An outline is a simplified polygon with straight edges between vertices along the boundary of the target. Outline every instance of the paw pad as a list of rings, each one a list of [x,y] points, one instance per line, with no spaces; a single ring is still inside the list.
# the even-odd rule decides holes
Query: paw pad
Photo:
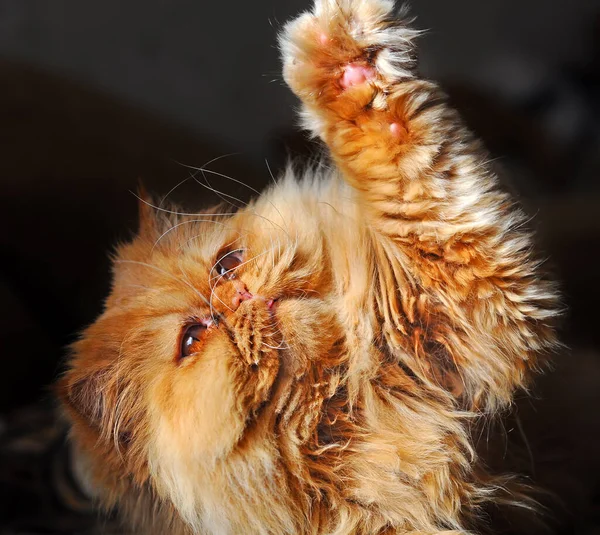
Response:
[[[395,122],[390,124],[390,132],[393,137],[397,139],[401,139],[407,136],[408,132],[405,126],[398,122]]]
[[[329,36],[325,33],[321,33],[319,36],[319,41],[322,46],[325,46],[329,44],[330,40]]]
[[[357,64],[350,64],[345,67],[345,69],[340,81],[341,86],[345,89],[358,85],[371,80],[375,78],[376,72],[374,68],[368,66]]]

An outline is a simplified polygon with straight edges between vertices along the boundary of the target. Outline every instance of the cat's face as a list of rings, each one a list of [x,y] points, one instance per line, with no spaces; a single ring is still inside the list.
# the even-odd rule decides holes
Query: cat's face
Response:
[[[114,475],[117,488],[121,477],[142,483],[150,480],[158,490],[193,511],[194,486],[209,478],[214,468],[234,452],[274,442],[274,421],[292,411],[304,434],[314,430],[327,389],[327,379],[337,365],[335,348],[343,345],[344,335],[336,316],[330,260],[320,232],[313,223],[283,217],[271,203],[264,200],[236,214],[169,217],[163,212],[144,209],[140,233],[132,242],[119,248],[115,257],[113,287],[104,312],[75,345],[72,366],[62,383],[62,392],[75,422],[74,431],[80,442],[88,446],[101,470]],[[315,391],[314,383],[324,383]]]

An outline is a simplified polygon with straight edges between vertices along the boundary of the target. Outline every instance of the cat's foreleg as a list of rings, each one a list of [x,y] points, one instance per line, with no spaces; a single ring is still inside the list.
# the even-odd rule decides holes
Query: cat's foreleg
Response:
[[[302,119],[305,127],[324,140],[346,180],[358,191],[366,220],[375,236],[384,331],[394,346],[402,347],[404,363],[425,381],[442,385],[468,401],[468,407],[491,408],[510,401],[514,387],[524,385],[531,369],[535,368],[555,342],[552,325],[556,309],[556,296],[552,285],[540,279],[539,264],[532,255],[530,236],[523,230],[524,216],[499,188],[478,141],[467,131],[437,85],[419,78],[415,69],[414,40],[417,35],[403,20],[394,18],[393,3],[387,0],[317,0],[312,9],[287,25],[280,39],[286,81],[302,102]]]

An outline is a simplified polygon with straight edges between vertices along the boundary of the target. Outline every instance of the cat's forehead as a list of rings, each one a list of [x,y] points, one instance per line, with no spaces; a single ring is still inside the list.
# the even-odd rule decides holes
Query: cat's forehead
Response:
[[[248,247],[257,242],[274,239],[276,235],[283,232],[287,223],[281,211],[277,211],[278,218],[274,218],[271,212],[275,209],[270,202],[251,203],[243,209],[233,212],[224,207],[215,208],[210,212],[194,214],[188,213],[159,222],[151,235],[140,234],[138,238],[145,242],[146,247],[151,242],[149,252],[152,256],[166,254],[170,256],[174,254],[195,256],[197,260],[210,259],[223,250]]]
[[[118,247],[113,258],[113,290],[109,305],[113,303],[142,299],[150,305],[157,302],[164,303],[163,294],[170,294],[182,301],[192,302],[195,295],[210,295],[214,282],[215,268],[224,255],[237,250],[252,250],[254,243],[263,243],[256,238],[263,231],[251,224],[255,217],[225,215],[187,214],[168,218],[160,218],[160,213],[153,225],[140,230],[133,240]],[[246,267],[250,268],[257,263],[252,262]]]

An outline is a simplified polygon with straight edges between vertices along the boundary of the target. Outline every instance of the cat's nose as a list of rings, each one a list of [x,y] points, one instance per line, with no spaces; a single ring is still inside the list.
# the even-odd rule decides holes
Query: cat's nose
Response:
[[[238,280],[235,280],[234,283],[235,292],[232,298],[232,302],[233,310],[237,310],[241,303],[250,299],[254,297],[247,289],[244,283]]]

